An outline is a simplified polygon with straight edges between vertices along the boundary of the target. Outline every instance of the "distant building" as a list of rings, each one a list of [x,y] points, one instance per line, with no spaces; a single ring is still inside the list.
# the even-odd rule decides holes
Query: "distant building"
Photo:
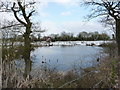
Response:
[[[51,42],[51,38],[49,36],[47,39],[46,37],[46,42],[50,43]]]

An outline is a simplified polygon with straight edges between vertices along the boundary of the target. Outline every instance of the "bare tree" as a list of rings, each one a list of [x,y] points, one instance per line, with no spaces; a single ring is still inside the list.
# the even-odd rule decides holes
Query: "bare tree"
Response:
[[[16,7],[16,3],[14,1],[13,6],[12,8],[11,8],[13,12],[15,17],[18,21],[19,22],[25,26],[26,30],[24,34],[24,39],[25,37],[26,41],[25,43],[29,42],[29,37],[32,32],[31,29],[32,25],[32,21],[31,23],[30,18],[35,11],[36,10],[32,10],[27,16],[25,5],[22,5],[22,2],[17,2],[18,6],[18,9],[16,9],[15,5]],[[25,19],[23,20],[20,19],[18,13],[19,15],[21,10],[22,14],[23,17]],[[24,22],[24,20],[25,20],[25,21]]]
[[[106,19],[108,18],[103,17],[100,21],[100,23],[102,23],[104,27],[108,27],[106,28],[114,33],[114,35],[116,35],[115,24],[115,20],[112,18]]]
[[[34,5],[35,2],[30,3],[28,4],[24,4],[24,2],[20,2],[20,0],[18,1],[13,3],[13,7],[12,5],[11,9],[13,12],[16,19],[20,24],[24,25],[25,29],[25,31],[23,35],[24,39],[24,50],[23,57],[25,60],[25,67],[26,65],[25,70],[25,76],[26,78],[28,74],[29,76],[31,69],[31,65],[32,63],[30,59],[31,46],[30,41],[31,43],[30,35],[32,32],[31,27],[32,29],[32,24],[33,24],[30,19],[30,18],[33,14],[35,11],[36,10],[32,9],[28,12],[26,9],[27,9],[27,7]],[[22,17],[23,18],[20,17],[21,15]]]
[[[120,56],[120,1],[118,0],[113,1],[115,0],[98,0],[100,1],[96,0],[86,0],[84,3],[84,5],[93,6],[92,11],[92,12],[89,16],[89,18],[92,18],[100,16],[105,16],[108,21],[109,18],[113,18],[115,22],[115,29],[116,35],[116,39],[118,50],[118,56]]]

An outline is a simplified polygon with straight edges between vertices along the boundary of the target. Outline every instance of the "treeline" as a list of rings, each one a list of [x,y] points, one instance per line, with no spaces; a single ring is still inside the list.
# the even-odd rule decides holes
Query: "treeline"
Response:
[[[90,33],[83,31],[85,32],[81,32],[77,35],[76,36],[72,33],[63,32],[59,34],[52,34],[48,36],[42,36],[39,34],[36,36],[31,35],[31,40],[32,42],[39,41],[46,41],[49,37],[51,41],[89,41],[104,40],[110,40],[109,34],[108,36],[106,33],[92,32],[88,32]],[[16,36],[13,38],[10,39],[15,39],[16,37],[16,41],[23,41],[23,39],[24,39],[22,35],[18,35],[20,36]]]
[[[41,38],[41,40],[44,40],[44,38],[49,37],[50,37],[52,41],[90,41],[103,40],[108,40],[111,38],[105,33],[101,33],[101,34],[97,32],[88,32],[90,33],[86,32],[81,32],[77,35],[75,37],[73,33],[69,33],[63,32],[60,34],[52,34],[48,36]]]

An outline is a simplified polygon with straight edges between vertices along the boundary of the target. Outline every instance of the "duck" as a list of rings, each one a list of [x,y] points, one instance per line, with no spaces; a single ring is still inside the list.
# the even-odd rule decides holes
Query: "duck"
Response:
[[[97,62],[101,61],[100,60],[100,58],[97,58]]]
[[[47,63],[44,61],[42,61],[42,63]]]

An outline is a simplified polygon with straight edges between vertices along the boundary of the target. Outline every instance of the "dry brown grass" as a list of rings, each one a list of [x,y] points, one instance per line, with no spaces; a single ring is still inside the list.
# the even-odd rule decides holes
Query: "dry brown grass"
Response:
[[[25,78],[24,75],[23,69],[19,69],[15,66],[15,62],[14,61],[10,62],[3,62],[3,69],[2,67],[3,73],[2,71],[3,79],[2,77],[3,88],[112,88],[117,88],[115,79],[116,81],[117,79],[116,70],[116,66],[113,65],[117,64],[114,62],[116,58],[110,59],[112,58],[107,57],[103,59],[97,67],[92,67],[84,69],[83,70],[84,72],[80,75],[74,71],[74,69],[67,72],[60,72],[55,69],[45,68],[40,68],[33,70],[33,72]]]

